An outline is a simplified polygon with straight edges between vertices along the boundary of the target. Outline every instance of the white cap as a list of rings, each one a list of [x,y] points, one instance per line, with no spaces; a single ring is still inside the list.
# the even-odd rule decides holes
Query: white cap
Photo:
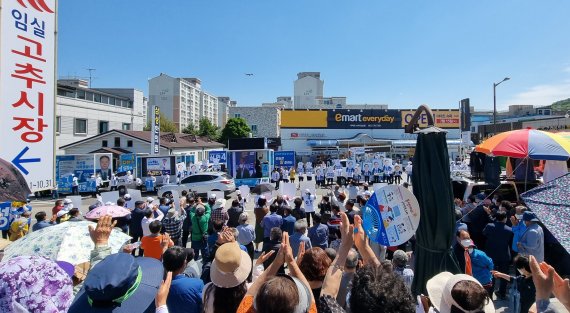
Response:
[[[310,190],[309,189],[305,189],[304,193],[305,192],[306,193],[310,193]]]
[[[237,195],[241,195],[241,191],[239,190],[237,190],[236,193]]]
[[[154,201],[154,198],[152,197],[147,197],[146,201],[150,203]]]
[[[105,203],[105,206],[109,206],[116,205],[112,202],[109,201]]]
[[[210,195],[209,193],[208,199],[217,199],[217,195],[215,193],[211,193]]]
[[[131,199],[131,198],[130,194],[126,194],[122,197],[125,199]]]
[[[65,200],[64,198],[63,204],[68,205],[66,204],[71,204],[72,202],[72,200],[68,198],[66,198]]]
[[[63,209],[59,211],[58,210],[57,217],[60,217],[64,215],[69,213],[69,210],[65,210]]]
[[[372,193],[371,192],[367,190],[367,191],[364,192],[364,195],[367,196],[371,196]]]

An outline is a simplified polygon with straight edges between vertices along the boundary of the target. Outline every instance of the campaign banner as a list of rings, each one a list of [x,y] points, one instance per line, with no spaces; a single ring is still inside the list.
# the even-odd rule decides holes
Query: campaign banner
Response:
[[[275,151],[274,154],[274,166],[281,167],[285,167],[289,168],[294,166],[295,164],[295,151]]]
[[[151,128],[152,137],[151,144],[151,155],[156,155],[160,154],[160,109],[158,106],[154,105],[152,108],[153,113],[151,123],[152,123]]]
[[[95,173],[101,177],[102,181],[110,181],[113,171],[113,164],[112,159],[113,157],[111,153],[94,153],[95,163]]]
[[[9,201],[5,202],[0,203],[0,230],[8,230],[10,226],[10,218],[11,204],[13,204]]]
[[[389,110],[367,109],[363,110],[338,109],[334,110],[329,110],[327,116],[327,124],[329,129],[366,128],[393,129],[397,129],[401,128],[401,117],[400,110],[395,110],[391,109]]]
[[[23,200],[32,192],[51,189],[54,184],[55,129],[56,51],[57,34],[56,23],[56,0],[17,0],[10,1],[2,1],[0,13],[0,97],[0,124],[2,128],[0,142],[0,199],[5,200]]]
[[[465,132],[466,131],[471,131],[471,119],[470,104],[470,100],[471,99],[467,98],[466,99],[462,99],[460,102],[461,118],[461,131]]]
[[[209,151],[208,158],[210,163],[217,164],[215,163],[223,164],[227,164],[227,152],[225,151]]]
[[[236,152],[234,157],[233,176],[236,179],[244,179],[253,178],[257,177],[255,170],[256,152],[252,151],[243,151],[241,152]]]
[[[372,240],[382,245],[391,247],[400,245],[408,241],[415,233],[418,227],[420,220],[420,210],[418,201],[410,191],[402,186],[396,185],[389,185],[375,190],[373,194],[366,204],[363,210],[363,222],[364,228]]]
[[[96,172],[96,167],[98,167],[99,173],[106,172],[105,167],[106,158],[104,156],[110,157],[108,156],[112,154],[98,154],[94,155],[66,155],[56,156],[56,180],[58,184],[58,191],[61,193],[71,193],[73,178],[77,177],[79,192],[92,192],[96,191],[96,182],[94,176]],[[101,164],[101,159],[104,163]]]
[[[117,172],[122,173],[129,171],[134,174],[134,170],[136,166],[136,155],[134,154],[123,154],[119,156],[119,162]]]
[[[170,175],[174,175],[176,170],[175,167],[175,156],[166,156],[162,157],[148,157],[142,158],[142,169],[143,173],[147,176],[155,176]]]

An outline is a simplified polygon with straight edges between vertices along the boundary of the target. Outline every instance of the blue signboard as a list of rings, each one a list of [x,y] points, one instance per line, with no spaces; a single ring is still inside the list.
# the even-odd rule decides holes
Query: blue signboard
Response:
[[[215,160],[218,160],[218,163],[221,164],[227,164],[227,155],[226,151],[211,151],[210,150],[208,159],[210,163],[216,163]]]
[[[61,193],[72,193],[72,185],[73,177],[78,177],[78,192],[96,192],[96,184],[95,179],[91,176],[94,176],[97,169],[95,164],[95,160],[98,159],[96,155],[62,155],[60,156],[56,156],[56,178],[58,186],[58,191]]]
[[[134,154],[123,154],[119,156],[119,162],[117,172],[122,173],[120,172],[124,172],[131,171],[132,174],[136,165],[136,155]]]
[[[293,167],[295,164],[295,151],[275,151],[274,154],[274,166],[279,167],[283,166],[284,167]]]
[[[10,220],[11,202],[3,202],[1,203],[0,204],[0,230],[8,230],[10,226]]]

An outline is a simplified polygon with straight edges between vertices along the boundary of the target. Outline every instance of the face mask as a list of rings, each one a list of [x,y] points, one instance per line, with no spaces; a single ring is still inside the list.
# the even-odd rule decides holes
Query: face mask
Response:
[[[522,220],[523,215],[521,213],[520,215],[518,214],[514,216],[519,220]]]
[[[495,204],[497,203],[497,200],[496,199],[492,199],[492,203]]]
[[[466,248],[468,248],[472,243],[473,242],[469,239],[463,239],[465,240],[461,240],[461,245]]]
[[[469,254],[472,254],[474,250],[474,248],[469,248],[468,251]]]

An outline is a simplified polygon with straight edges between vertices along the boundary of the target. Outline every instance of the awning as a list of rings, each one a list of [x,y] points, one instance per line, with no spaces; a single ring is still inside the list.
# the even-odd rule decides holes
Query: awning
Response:
[[[336,140],[307,140],[307,145],[311,147],[337,147],[338,145],[338,141]]]

